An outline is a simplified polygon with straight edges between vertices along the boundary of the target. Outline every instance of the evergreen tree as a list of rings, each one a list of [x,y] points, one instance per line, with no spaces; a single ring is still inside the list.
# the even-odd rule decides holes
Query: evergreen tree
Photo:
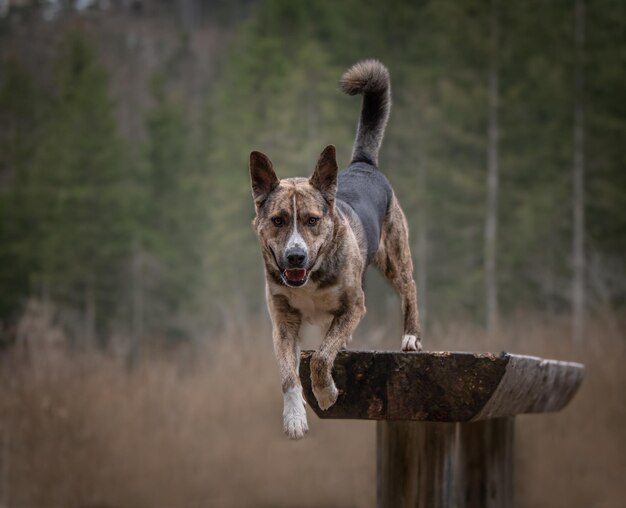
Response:
[[[98,62],[94,51],[83,35],[74,32],[65,39],[57,63],[56,88],[51,109],[42,131],[42,139],[35,152],[32,171],[33,183],[29,188],[29,200],[38,224],[40,237],[37,251],[40,261],[39,279],[47,294],[59,303],[82,309],[84,316],[84,341],[93,343],[98,329],[114,314],[129,248],[130,220],[130,197],[127,191],[129,177],[124,158],[123,147],[117,133],[113,103],[108,94],[108,73]]]
[[[151,91],[154,104],[146,120],[145,168],[140,177],[138,188],[142,190],[135,247],[143,261],[137,290],[147,293],[142,299],[149,329],[173,337],[188,335],[189,331],[183,323],[183,317],[192,313],[199,285],[203,250],[206,246],[207,178],[203,166],[199,164],[192,149],[194,138],[185,120],[182,104],[169,98],[165,78],[159,73],[153,77]]]
[[[626,103],[623,99],[623,85],[626,80],[624,34],[626,30],[626,7],[623,3],[610,0],[586,2],[585,23],[585,149],[587,153],[585,160],[585,181],[586,247],[588,259],[587,272],[588,303],[590,307],[613,305],[621,309],[626,301],[626,262],[623,255],[626,250],[626,174],[624,170],[626,159],[623,148],[623,141],[626,137]]]
[[[0,86],[0,176],[0,289],[0,321],[9,322],[14,318],[31,289],[31,275],[38,265],[39,260],[36,254],[37,231],[33,216],[27,205],[26,198],[28,186],[32,183],[32,177],[28,172],[34,150],[38,143],[39,135],[39,127],[45,106],[45,100],[42,91],[36,88],[30,78],[15,60],[4,63]]]

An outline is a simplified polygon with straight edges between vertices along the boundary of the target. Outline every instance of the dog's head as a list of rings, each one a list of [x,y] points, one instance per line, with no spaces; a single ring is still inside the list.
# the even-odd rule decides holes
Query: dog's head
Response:
[[[310,178],[291,178],[279,180],[274,171],[272,163],[266,155],[255,151],[250,154],[250,170],[252,191],[256,210],[256,216],[253,223],[260,241],[268,270],[276,279],[280,278],[285,285],[292,287],[300,287],[305,285],[311,272],[319,265],[320,254],[333,236],[335,199],[337,184],[337,166],[334,146],[330,145],[324,149]]]

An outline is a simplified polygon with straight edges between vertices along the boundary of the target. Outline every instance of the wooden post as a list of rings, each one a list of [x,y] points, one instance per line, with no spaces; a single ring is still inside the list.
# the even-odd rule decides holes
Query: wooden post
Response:
[[[338,354],[332,373],[340,393],[337,403],[326,411],[320,409],[311,389],[310,372],[311,351],[304,351],[301,358],[300,376],[308,403],[320,418],[365,419],[377,420],[377,501],[379,507],[445,508],[505,508],[513,505],[513,451],[514,415],[558,411],[572,399],[581,383],[584,367],[579,364],[523,356],[461,353],[391,353],[346,351]]]
[[[454,497],[458,474],[457,467],[458,450],[457,441],[457,425],[452,423],[440,423],[397,421],[378,421],[377,426],[377,506],[382,507],[408,507],[431,508],[454,506]]]
[[[458,436],[459,456],[459,485],[456,506],[470,508],[476,507],[493,508],[505,508],[513,505],[513,455],[514,417],[492,419],[471,423],[462,423],[456,424],[459,430]]]
[[[500,418],[472,423],[442,423],[399,421],[377,421],[377,507],[400,507],[435,508],[453,506],[459,508],[504,508],[512,506],[513,488],[513,418]]]

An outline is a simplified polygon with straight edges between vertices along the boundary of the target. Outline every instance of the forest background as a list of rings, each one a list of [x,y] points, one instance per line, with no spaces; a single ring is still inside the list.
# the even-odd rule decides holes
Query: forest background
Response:
[[[584,361],[589,372],[582,392],[565,414],[522,420],[517,485],[519,506],[619,506],[619,479],[626,471],[626,404],[620,394],[624,387],[626,278],[626,100],[626,5],[616,0],[426,1],[411,2],[248,0],[0,1],[0,372],[3,377],[0,434],[0,506],[83,506],[191,506],[209,498],[219,504],[372,506],[373,430],[365,424],[316,422],[318,443],[289,448],[280,435],[280,393],[264,306],[262,262],[250,224],[253,213],[247,168],[248,153],[255,148],[270,155],[280,176],[309,175],[323,146],[336,144],[340,166],[348,164],[360,102],[339,92],[337,80],[346,68],[362,58],[378,58],[390,68],[394,103],[380,161],[407,215],[427,349],[502,350]],[[399,301],[381,278],[372,271],[367,278],[367,315],[354,339],[353,348],[398,349],[400,333]],[[262,422],[254,436],[240,437],[240,408]],[[226,481],[220,470],[230,461],[247,463],[237,478]],[[335,450],[343,483],[324,467],[330,449]],[[307,332],[304,344],[315,348],[317,335]],[[154,455],[154,448],[171,449],[165,460]],[[234,369],[238,378],[239,395],[229,381]],[[152,485],[171,485],[155,498]],[[142,451],[129,457],[129,442]],[[548,445],[556,452],[537,458]],[[164,481],[174,468],[177,480]],[[196,449],[199,434],[208,440]]]

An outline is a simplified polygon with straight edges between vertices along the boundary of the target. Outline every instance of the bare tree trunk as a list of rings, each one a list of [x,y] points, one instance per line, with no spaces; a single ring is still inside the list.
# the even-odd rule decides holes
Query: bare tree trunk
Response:
[[[46,278],[43,278],[41,284],[41,297],[44,314],[48,320],[51,315],[52,311],[52,307],[50,294],[50,290],[48,282]]]
[[[0,430],[1,441],[0,442],[1,446],[0,451],[0,508],[9,508],[9,471],[10,463],[9,434],[8,427],[5,428]]]
[[[494,331],[498,325],[498,298],[496,249],[497,245],[498,195],[498,102],[499,98],[498,67],[498,25],[496,5],[496,0],[491,1],[491,18],[490,22],[491,38],[491,61],[488,84],[488,124],[487,173],[487,209],[485,227],[485,268],[486,302],[486,323],[488,331]]]
[[[197,3],[196,0],[179,0],[178,4],[180,13],[180,18],[182,25],[185,30],[190,30],[196,26],[198,21]]]
[[[90,277],[85,287],[85,314],[84,333],[85,349],[93,349],[96,345],[96,327],[95,323],[96,319],[95,285],[92,277]]]
[[[582,343],[585,331],[585,280],[586,263],[584,246],[585,240],[585,200],[584,177],[584,81],[583,60],[585,29],[585,9],[584,0],[576,0],[575,9],[575,30],[576,52],[575,87],[574,126],[573,181],[573,246],[572,316],[573,340],[577,343]]]
[[[144,299],[142,275],[143,265],[143,257],[139,243],[135,238],[132,248],[132,265],[131,269],[132,299],[131,305],[132,319],[132,324],[131,341],[128,359],[128,365],[130,369],[135,366],[139,358],[139,354],[140,342],[143,335],[144,321]]]
[[[427,280],[428,254],[428,219],[426,207],[426,202],[424,198],[426,194],[426,169],[423,156],[421,163],[418,169],[417,178],[418,194],[423,197],[418,204],[420,211],[418,221],[418,226],[416,246],[417,260],[417,284],[420,319],[423,330],[426,325],[428,307],[427,292],[428,278]]]

